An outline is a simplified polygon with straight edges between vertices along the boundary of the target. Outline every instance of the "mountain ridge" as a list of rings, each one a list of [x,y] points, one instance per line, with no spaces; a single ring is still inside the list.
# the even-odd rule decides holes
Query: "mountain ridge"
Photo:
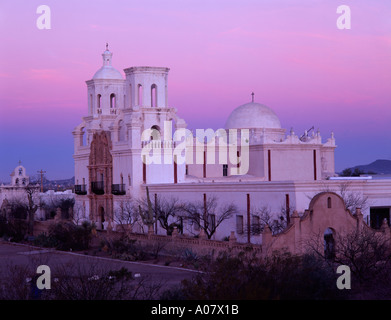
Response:
[[[391,174],[391,160],[383,159],[378,159],[368,164],[361,165],[357,165],[353,167],[347,168],[341,172],[345,172],[350,169],[352,173],[353,172],[364,174],[366,173],[369,174]]]

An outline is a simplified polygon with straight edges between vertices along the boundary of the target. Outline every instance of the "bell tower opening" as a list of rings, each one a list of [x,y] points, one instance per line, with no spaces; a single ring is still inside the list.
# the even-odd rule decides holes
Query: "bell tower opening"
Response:
[[[110,96],[110,106],[111,110],[112,108],[116,108],[116,97],[114,93],[113,92]]]
[[[151,87],[151,107],[152,107],[156,108],[157,106],[157,88],[156,84],[153,84]]]

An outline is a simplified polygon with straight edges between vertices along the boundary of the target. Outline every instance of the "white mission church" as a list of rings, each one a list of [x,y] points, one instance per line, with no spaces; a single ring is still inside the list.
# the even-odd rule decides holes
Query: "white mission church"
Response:
[[[312,130],[297,136],[293,130],[286,132],[272,109],[253,100],[236,108],[228,117],[224,128],[212,133],[212,129],[193,132],[186,129],[187,123],[176,114],[178,110],[168,105],[168,78],[169,68],[141,66],[124,69],[125,78],[112,64],[112,53],[105,47],[102,67],[87,81],[88,113],[73,131],[74,145],[76,206],[81,209],[82,218],[95,222],[98,228],[116,228],[113,216],[118,209],[130,200],[145,196],[147,186],[150,194],[168,198],[173,196],[183,201],[203,201],[209,197],[216,197],[219,204],[234,202],[238,208],[237,212],[219,227],[213,239],[220,240],[234,231],[238,241],[261,243],[261,234],[245,234],[245,226],[253,223],[258,217],[252,215],[254,208],[267,207],[276,220],[284,212],[304,212],[313,196],[325,190],[340,191],[362,198],[367,198],[366,207],[362,209],[365,219],[376,227],[385,218],[389,220],[391,204],[391,180],[362,178],[341,180],[336,178],[334,163],[335,140],[332,132],[325,142],[319,132]],[[183,220],[183,233],[197,234],[194,226]],[[155,232],[164,234],[158,223]]]

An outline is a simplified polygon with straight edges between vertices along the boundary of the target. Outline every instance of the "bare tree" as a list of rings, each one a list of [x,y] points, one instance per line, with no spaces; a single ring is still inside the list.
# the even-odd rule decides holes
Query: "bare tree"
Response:
[[[79,203],[75,203],[73,207],[73,214],[72,221],[78,226],[81,221],[85,220],[85,208]]]
[[[23,188],[25,192],[26,198],[20,195],[19,197],[15,197],[10,200],[11,214],[11,219],[25,219],[27,222],[27,232],[29,235],[33,235],[34,227],[35,214],[38,209],[43,205],[41,200],[38,195],[38,189],[37,187],[29,185]]]
[[[43,202],[42,206],[45,210],[46,211],[52,212],[56,212],[59,207],[61,210],[61,218],[64,219],[73,219],[73,217],[75,202],[74,198],[64,195],[56,195],[52,194],[48,196],[50,197],[45,197],[45,199]]]
[[[37,188],[35,187],[27,186],[25,189],[28,201],[28,205],[26,206],[28,218],[28,231],[29,235],[33,235],[34,229],[35,212],[38,210],[40,204],[38,203],[37,205],[36,201],[35,196],[37,192]]]
[[[327,235],[322,233],[314,233],[306,240],[305,245],[308,253],[314,254],[322,258],[331,266],[335,268],[340,265],[345,265],[350,268],[352,275],[352,288],[359,298],[367,298],[365,297],[388,299],[391,295],[390,284],[391,286],[391,278],[390,274],[391,268],[391,251],[390,240],[383,232],[376,232],[365,226],[361,229],[356,228],[344,234],[333,235],[331,250],[334,252],[330,252],[330,238],[326,238]]]
[[[217,199],[215,196],[211,196],[204,201],[198,201],[182,205],[182,209],[186,214],[186,219],[190,221],[194,225],[203,230],[209,240],[211,238],[223,221],[231,218],[234,213],[237,212],[237,207],[232,203],[223,205],[219,207]]]
[[[182,211],[182,206],[178,199],[174,197],[168,198],[170,199],[163,198],[159,195],[157,195],[154,202],[153,207],[154,213],[157,220],[160,224],[163,229],[166,230],[167,235],[171,235],[174,229],[174,227],[178,227],[179,232],[183,232],[182,228],[182,224],[180,222],[180,218],[181,218],[180,214]]]
[[[30,263],[25,265],[15,265],[11,264],[1,270],[0,285],[0,299],[13,300],[27,300],[31,299],[38,300],[150,300],[159,298],[161,288],[166,284],[161,280],[153,280],[150,275],[143,274],[139,277],[135,277],[129,270],[123,267],[119,269],[111,269],[109,264],[105,265],[94,259],[90,259],[82,262],[78,261],[75,262],[51,264],[52,272],[51,290],[40,290],[36,288],[37,277],[35,264]]]
[[[388,273],[391,266],[391,255],[389,239],[388,239],[381,233],[374,232],[366,227],[359,230],[355,230],[345,235],[341,235],[337,236],[336,246],[335,263],[349,265],[353,274],[357,277],[360,282],[364,282],[376,275],[381,275],[386,269]]]
[[[346,209],[350,210],[351,214],[355,214],[357,208],[359,208],[363,211],[367,209],[368,205],[368,197],[364,196],[363,196],[357,192],[351,191],[351,182],[347,181],[342,183],[339,186],[339,192],[338,192],[344,201]]]
[[[178,199],[174,197],[166,198],[156,194],[153,200],[150,199],[149,191],[147,187],[147,198],[142,198],[137,201],[139,207],[139,214],[145,224],[159,222],[162,228],[166,231],[167,235],[171,235],[176,226],[182,233],[180,219],[181,218],[180,214],[182,211],[182,205]],[[141,208],[141,215],[140,213]]]
[[[253,217],[253,222],[250,227],[251,233],[252,235],[256,235],[263,231],[264,227],[267,225],[269,226],[273,234],[277,234],[284,230],[287,226],[285,210],[283,204],[281,207],[281,211],[279,215],[273,215],[269,206],[255,207],[251,208],[251,213]],[[254,217],[259,217],[259,224],[254,222]]]
[[[119,207],[114,210],[114,215],[113,219],[116,225],[125,235],[129,235],[130,233],[134,231],[135,226],[138,225],[142,228],[142,223],[141,218],[139,212],[138,204],[134,200],[130,198],[120,203]]]

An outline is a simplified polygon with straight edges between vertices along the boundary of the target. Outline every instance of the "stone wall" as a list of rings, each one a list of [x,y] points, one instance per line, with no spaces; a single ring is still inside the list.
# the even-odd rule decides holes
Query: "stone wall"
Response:
[[[345,204],[342,198],[334,192],[323,192],[313,197],[308,208],[300,218],[296,210],[291,217],[291,222],[283,232],[276,235],[272,235],[270,228],[266,227],[263,232],[263,249],[264,255],[276,250],[286,250],[294,254],[302,254],[315,249],[320,253],[325,247],[325,239],[333,239],[330,241],[337,241],[342,238],[355,231],[368,231],[374,234],[381,235],[390,240],[390,228],[385,220],[381,229],[377,230],[370,228],[364,221],[360,208],[356,208],[356,214],[352,215],[350,211],[345,208]]]
[[[332,192],[323,192],[315,196],[311,201],[309,207],[300,218],[296,210],[291,217],[290,223],[285,230],[277,235],[273,235],[269,227],[265,227],[262,234],[262,244],[238,243],[233,231],[227,241],[208,240],[202,230],[198,238],[180,235],[175,228],[172,236],[154,234],[152,229],[145,233],[126,232],[128,237],[145,245],[161,245],[168,252],[174,252],[189,249],[197,254],[217,256],[219,252],[229,251],[235,253],[242,251],[251,251],[260,256],[270,255],[273,251],[287,251],[293,254],[303,254],[316,247],[321,252],[325,246],[325,232],[334,241],[356,230],[366,230],[385,237],[391,241],[391,230],[385,220],[380,230],[371,229],[364,221],[361,211],[358,207],[354,216],[345,207],[345,203],[340,196]],[[35,225],[34,234],[46,233],[51,223],[59,219],[46,221],[36,221]],[[118,231],[101,231],[96,234],[98,238],[110,237],[115,238],[120,238],[122,233]]]

